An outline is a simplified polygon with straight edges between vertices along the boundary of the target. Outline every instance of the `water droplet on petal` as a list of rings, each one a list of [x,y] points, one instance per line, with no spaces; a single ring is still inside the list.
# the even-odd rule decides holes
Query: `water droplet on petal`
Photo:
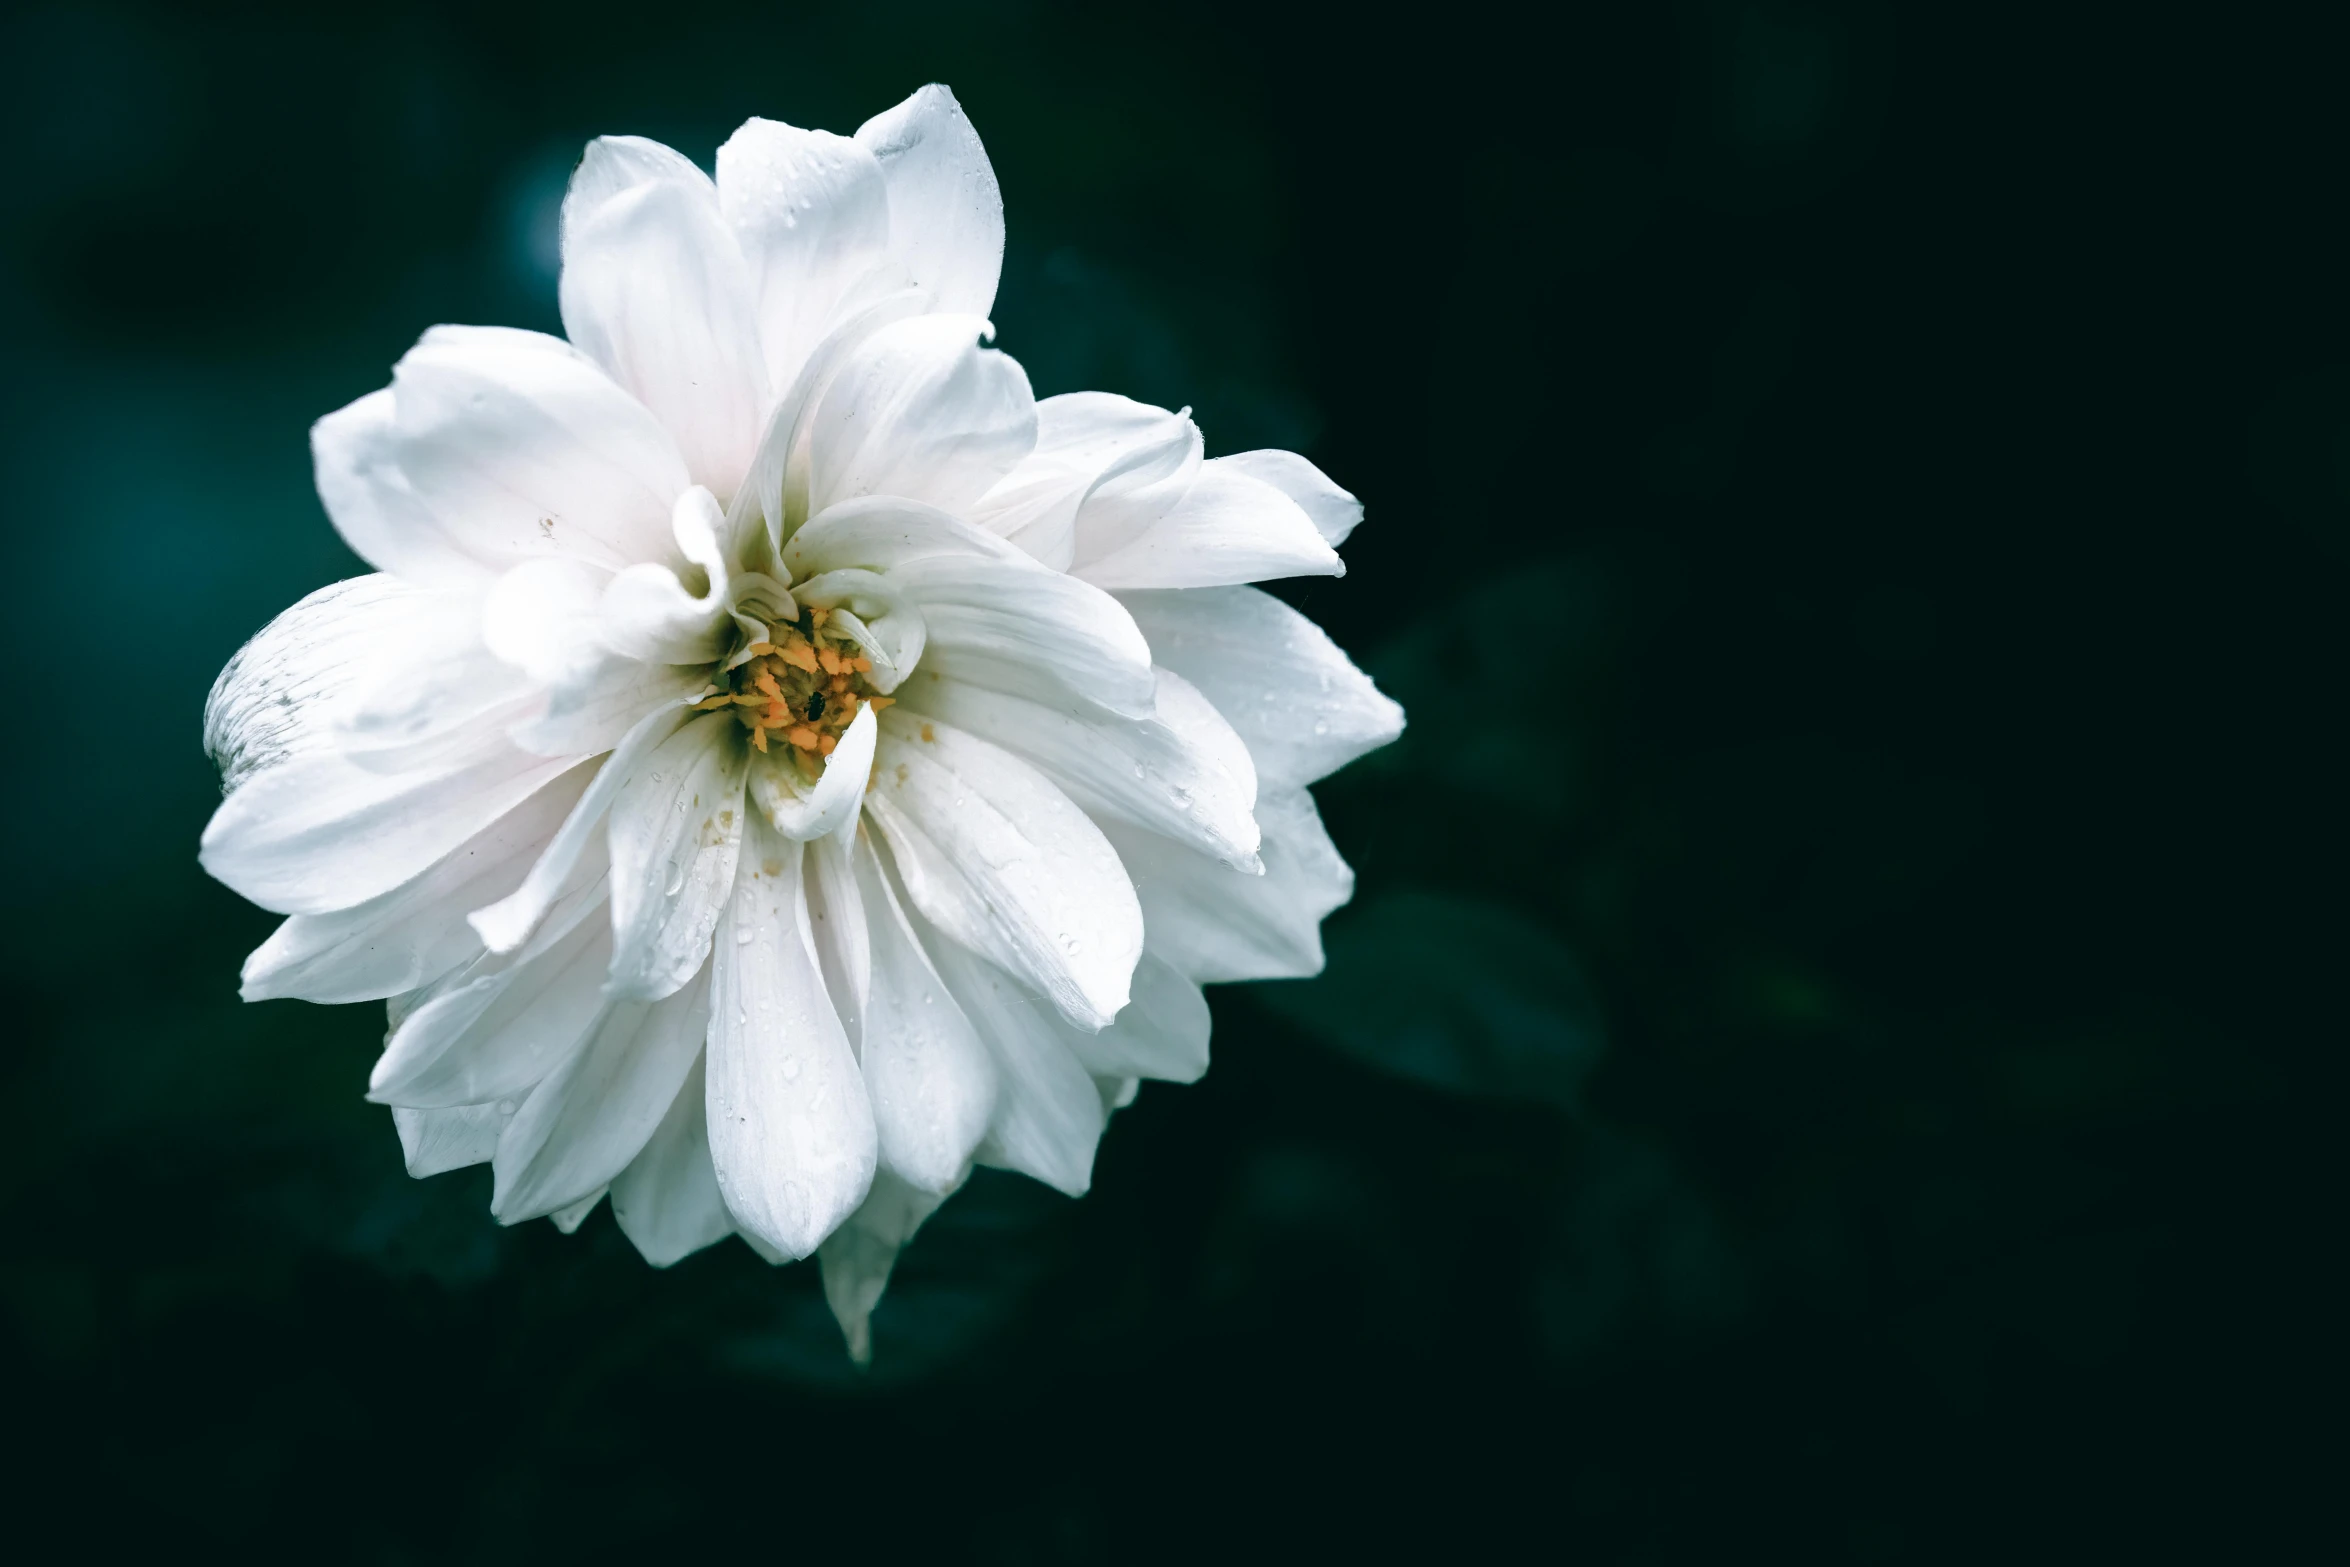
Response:
[[[748,925],[737,927],[735,938],[738,945],[748,945],[753,939],[753,932]]]
[[[1313,731],[1317,736],[1328,735],[1330,728],[1328,720],[1317,720],[1313,727]]]
[[[796,1056],[786,1056],[782,1063],[782,1071],[786,1081],[796,1081],[801,1072],[801,1066]]]
[[[518,1108],[514,1100],[506,1099],[498,1102],[496,1109],[500,1115],[512,1116]]]

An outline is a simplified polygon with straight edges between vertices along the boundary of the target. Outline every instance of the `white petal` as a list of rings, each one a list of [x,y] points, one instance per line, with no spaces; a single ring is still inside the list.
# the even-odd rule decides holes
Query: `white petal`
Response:
[[[623,1232],[652,1266],[665,1267],[734,1233],[717,1185],[707,1133],[704,1057],[697,1057],[652,1137],[610,1189],[614,1217]]]
[[[697,716],[636,765],[613,803],[609,828],[615,944],[609,990],[615,996],[655,1001],[676,991],[704,965],[713,933],[734,886],[744,827],[745,747],[740,726],[725,712]]]
[[[619,792],[635,775],[643,759],[669,740],[692,716],[677,706],[646,713],[609,755],[579,801],[514,893],[469,915],[469,920],[491,952],[509,953],[523,945],[547,915],[592,847],[600,858],[604,839],[599,830]]]
[[[606,1188],[632,1163],[652,1136],[702,1050],[710,1022],[707,968],[684,988],[659,1002],[608,1000],[585,1044],[535,1086],[505,1129],[497,1148],[492,1211],[500,1222],[510,1224],[552,1213]]]
[[[284,996],[330,1004],[382,998],[425,985],[481,952],[482,944],[464,917],[465,911],[514,888],[578,799],[596,770],[580,763],[409,882],[344,912],[289,917],[245,962],[241,995],[248,1002]]]
[[[543,710],[510,726],[507,737],[524,749],[540,754],[575,757],[610,752],[624,743],[629,733],[653,712],[672,711],[710,692],[707,666],[653,665],[612,654],[572,673],[565,683],[545,693]]]
[[[669,564],[652,562],[631,567],[612,578],[599,603],[602,645],[631,659],[672,664],[707,664],[719,659],[734,628],[729,612],[729,569],[718,539],[725,515],[711,491],[698,485],[683,492],[672,512],[673,537],[687,562],[701,571],[706,585],[699,595],[689,590]]]
[[[1087,554],[1085,531],[1080,529],[1079,552],[1071,571],[1086,580],[1107,588],[1188,588],[1234,584],[1302,575],[1344,575],[1344,565],[1297,503],[1274,487],[1231,469],[1205,463],[1191,489],[1174,508],[1141,531],[1132,541],[1099,556]]]
[[[590,360],[554,338],[506,329],[435,327],[394,367],[397,460],[419,501],[474,554],[504,565],[560,553],[614,568],[667,557],[671,506],[691,479],[675,443],[656,417]]]
[[[379,1103],[433,1108],[520,1097],[585,1043],[603,1012],[602,979],[610,958],[611,938],[600,898],[586,903],[568,928],[551,926],[534,946],[507,966],[448,987],[403,1017],[370,1075],[369,1098]]]
[[[1150,950],[1199,983],[1310,976],[1323,967],[1320,920],[1351,897],[1353,876],[1324,831],[1309,795],[1303,789],[1263,791],[1257,806],[1264,874],[1241,875],[1166,839],[1112,822],[1104,825],[1132,877],[1143,908]]]
[[[598,1189],[574,1203],[547,1216],[564,1235],[574,1234],[605,1195],[605,1188]]]
[[[1132,1001],[1111,1026],[1093,1034],[1065,1029],[1064,1041],[1085,1070],[1096,1077],[1139,1078],[1191,1083],[1204,1074],[1209,1064],[1210,1012],[1200,988],[1163,959],[1147,950],[1135,969]]]
[[[509,1113],[494,1103],[434,1109],[393,1108],[391,1113],[402,1144],[406,1173],[419,1179],[491,1160]]]
[[[1004,223],[1000,190],[979,138],[949,88],[932,83],[860,127],[854,139],[876,156],[888,193],[890,248],[916,283],[936,297],[938,311],[984,316],[992,309],[1004,246]]]
[[[802,841],[824,837],[839,831],[856,816],[872,766],[877,735],[874,710],[865,704],[857,714],[813,785],[802,783],[794,763],[779,753],[751,759],[750,778],[752,797],[771,826],[786,839]],[[724,713],[713,716],[731,722]]]
[[[889,837],[897,867],[915,907],[953,938],[1019,975],[1080,1028],[1096,1029],[1108,1024],[1128,999],[1128,981],[1142,945],[1142,915],[1123,867],[1095,823],[1036,770],[997,747],[948,726],[893,709],[882,716],[878,765],[866,808]]]
[[[892,573],[892,580],[922,617],[927,637],[923,664],[915,674],[957,679],[1053,705],[1090,703],[1130,717],[1147,717],[1155,710],[1156,690],[1147,644],[1125,610],[1108,594],[1022,557],[1005,561],[942,557],[907,562]]]
[[[373,574],[326,585],[277,616],[238,651],[218,675],[209,694],[203,720],[203,746],[221,774],[224,792],[232,792],[251,776],[289,758],[338,749],[341,739],[335,722],[383,672],[381,649],[406,643],[415,627],[437,621],[447,600],[386,574]]]
[[[1300,506],[1325,541],[1333,547],[1341,545],[1363,518],[1363,505],[1355,496],[1336,485],[1314,464],[1292,451],[1264,449],[1217,458],[1208,467],[1235,471],[1276,488]]]
[[[1189,492],[1200,464],[1201,436],[1190,418],[1111,394],[1086,392],[1056,396],[1037,403],[1038,435],[1033,452],[970,510],[972,520],[1009,539],[1052,569],[1065,570],[1077,555],[1099,556],[1130,541]]]
[[[1312,621],[1268,594],[1248,587],[1135,593],[1119,595],[1150,642],[1154,657],[1196,685],[1248,743],[1264,788],[1297,787],[1316,780],[1400,735],[1405,717]]]
[[[659,418],[675,439],[692,478],[721,495],[732,495],[752,460],[768,395],[751,274],[734,234],[719,214],[717,191],[707,176],[677,154],[648,157],[635,139],[603,138],[589,145],[563,206],[560,298],[566,336]]]
[[[390,775],[365,770],[337,756],[312,754],[285,761],[247,778],[212,817],[203,835],[199,859],[208,872],[251,901],[281,913],[318,914],[353,908],[417,876],[574,765],[576,758],[542,758],[503,744],[482,760]]]
[[[863,1023],[872,983],[872,948],[865,900],[852,859],[857,832],[853,823],[845,830],[808,841],[803,883],[808,903],[811,937],[824,985],[852,1049],[864,1063]]]
[[[888,291],[844,311],[808,355],[771,410],[748,478],[730,503],[726,536],[747,565],[756,550],[780,545],[807,516],[807,464],[804,458],[816,409],[839,371],[873,333],[892,323],[924,312],[928,297],[920,290],[909,287]]]
[[[977,345],[987,323],[970,316],[928,315],[903,320],[876,331],[850,356],[825,392],[811,428],[808,458],[810,511],[817,514],[837,502],[871,494],[890,494],[925,501],[950,511],[964,509],[1008,474],[1036,442],[1036,410],[1025,372],[1006,354]]]
[[[709,1041],[707,1102],[712,1150],[721,1191],[738,1227],[788,1257],[806,1257],[865,1197],[875,1169],[876,1143],[872,1114],[855,1060],[822,984],[806,927],[800,848],[754,821],[748,855],[715,941],[713,1015]],[[767,874],[768,863],[779,863],[780,874]]]
[[[921,1224],[944,1201],[942,1196],[900,1181],[885,1170],[878,1172],[865,1202],[822,1244],[819,1253],[825,1296],[844,1332],[851,1360],[861,1365],[871,1360],[870,1315],[882,1294],[897,1256]]]
[[[1036,764],[1077,804],[1095,817],[1114,816],[1176,839],[1242,869],[1254,869],[1258,829],[1251,813],[1256,793],[1256,775],[1245,745],[1202,696],[1172,672],[1158,671],[1157,717],[1139,721],[1090,710],[1067,711],[953,680],[916,680],[907,688],[909,709],[967,730]]]
[[[888,254],[889,205],[882,173],[871,153],[848,138],[757,118],[748,121],[717,151],[716,174],[721,212],[736,234],[753,279],[771,387],[788,387],[816,344],[825,337],[854,291]]]
[[[1074,1197],[1089,1188],[1094,1154],[1106,1116],[1091,1079],[1066,1045],[1066,1028],[1050,1006],[1029,995],[1002,970],[931,927],[923,931],[926,950],[949,991],[988,1047],[998,1073],[999,1086],[987,1136],[975,1154],[979,1161],[1019,1171]]]
[[[420,501],[400,465],[395,395],[386,386],[317,421],[311,432],[315,483],[330,520],[351,549],[370,564],[420,586],[469,587],[484,581],[496,568],[495,552],[481,550],[462,527],[453,526]]]
[[[999,1077],[984,1043],[925,953],[870,841],[860,836],[851,850],[867,922],[872,977],[863,1021],[861,1063],[876,1122],[881,1165],[918,1188],[943,1195],[961,1181],[993,1116]]]
[[[375,626],[372,669],[325,715],[334,732],[331,747],[369,771],[401,772],[477,759],[502,749],[507,729],[540,711],[544,697],[485,645],[481,633],[481,605],[472,595],[438,594],[425,598],[402,624]]]
[[[783,557],[795,580],[849,570],[865,571],[885,575],[904,565],[936,556],[1031,565],[1012,545],[931,504],[901,497],[873,496],[844,501],[810,518],[785,546]]]

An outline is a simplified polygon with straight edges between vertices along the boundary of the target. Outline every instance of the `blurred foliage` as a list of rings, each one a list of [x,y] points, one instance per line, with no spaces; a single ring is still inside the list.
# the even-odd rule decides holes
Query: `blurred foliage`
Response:
[[[2314,1417],[2344,820],[2340,748],[2350,304],[2337,186],[2350,126],[2330,19],[1756,1],[1382,14],[1214,1],[1182,12],[1069,4],[286,6],[49,2],[0,14],[0,116],[21,149],[0,241],[7,666],[20,736],[0,793],[10,826],[0,1339],[20,1455],[7,1471],[27,1555],[443,1563],[755,1548],[1051,1562],[1503,1554],[1608,1562],[2289,1559],[2317,1483]],[[1412,713],[1407,737],[1318,791],[1361,896],[1330,923],[1323,979],[1217,993],[1216,1069],[1119,1114],[1083,1203],[985,1174],[926,1228],[877,1314],[874,1372],[849,1370],[810,1269],[770,1270],[733,1244],[653,1272],[599,1212],[574,1236],[491,1225],[481,1171],[407,1181],[387,1117],[359,1101],[379,1015],[234,1000],[236,965],[271,922],[197,874],[192,846],[216,795],[194,737],[212,673],[278,607],[355,568],[312,499],[304,434],[438,320],[554,326],[554,203],[586,136],[630,130],[703,155],[752,112],[845,130],[930,78],[953,83],[997,160],[1013,235],[996,322],[1043,394],[1093,386],[1196,409],[1214,451],[1297,445],[1368,501],[1345,581],[1284,584]]]

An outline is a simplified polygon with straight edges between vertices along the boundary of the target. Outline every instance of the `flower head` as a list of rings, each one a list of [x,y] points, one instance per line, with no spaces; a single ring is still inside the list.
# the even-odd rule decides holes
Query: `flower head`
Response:
[[[205,722],[228,792],[201,849],[210,873],[287,920],[245,964],[245,996],[388,1001],[391,1029],[369,1096],[391,1107],[414,1175],[490,1161],[497,1218],[576,1224],[607,1192],[622,1230],[658,1266],[738,1232],[771,1261],[816,1255],[855,1354],[898,1248],[979,1161],[1082,1193],[1105,1121],[1145,1077],[1188,1082],[1207,1067],[1205,983],[1316,972],[1320,921],[1352,888],[1304,786],[1401,731],[1401,715],[1312,623],[1246,582],[1342,569],[1336,551],[1361,508],[1300,456],[1268,450],[1208,461],[1189,417],[1093,392],[1036,401],[1018,364],[984,344],[1004,238],[995,176],[952,94],[930,86],[848,138],[753,119],[718,151],[715,179],[666,146],[628,137],[590,144],[563,205],[562,339],[501,328],[434,327],[394,368],[392,384],[321,420],[312,434],[319,491],[336,528],[377,573],[323,588],[277,618],[222,671]]]

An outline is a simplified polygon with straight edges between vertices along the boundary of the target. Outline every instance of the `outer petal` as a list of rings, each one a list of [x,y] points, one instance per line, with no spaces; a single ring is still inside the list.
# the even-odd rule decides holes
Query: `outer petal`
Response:
[[[913,904],[952,938],[1002,965],[1044,994],[1076,1026],[1093,1030],[1107,1025],[1128,1000],[1128,982],[1142,945],[1142,917],[1132,884],[1098,827],[1043,776],[1008,753],[953,728],[894,710],[882,715],[882,741],[867,810],[886,832]]]
[[[393,1108],[392,1117],[403,1148],[406,1173],[419,1179],[491,1160],[510,1111],[495,1102],[438,1109]]]
[[[922,1222],[942,1203],[943,1197],[896,1179],[885,1169],[878,1173],[866,1201],[823,1243],[819,1253],[826,1298],[844,1332],[851,1359],[862,1366],[871,1360],[870,1315],[882,1294],[897,1257]]]
[[[620,789],[610,820],[614,946],[610,990],[616,996],[655,1001],[676,991],[702,967],[722,912],[733,890],[744,827],[744,753],[739,726],[723,712],[699,716],[649,754]]]
[[[232,792],[251,776],[279,762],[337,748],[340,738],[335,722],[382,673],[382,649],[406,644],[419,626],[430,626],[447,600],[383,573],[334,583],[313,592],[275,618],[235,653],[216,679],[206,702],[203,739],[206,751],[221,772],[224,791]]]
[[[1128,543],[1101,555],[1088,555],[1082,526],[1073,574],[1108,588],[1188,588],[1232,584],[1302,575],[1343,575],[1344,566],[1302,508],[1279,490],[1233,469],[1207,464],[1182,501]]]
[[[396,774],[373,773],[335,756],[314,754],[285,761],[245,780],[215,814],[203,835],[199,858],[207,871],[256,904],[290,914],[322,914],[355,907],[420,874],[574,765],[576,758],[537,757],[501,742],[486,758]]]
[[[418,500],[474,554],[503,565],[551,554],[566,554],[615,568],[668,556],[670,508],[691,479],[674,441],[655,416],[587,357],[554,338],[508,329],[438,327],[428,332],[394,369],[397,460]]]
[[[890,249],[918,285],[933,293],[940,311],[986,317],[992,308],[1004,249],[1004,223],[1000,190],[979,138],[949,88],[933,83],[859,127],[854,140],[876,156],[888,191]]]
[[[1201,435],[1189,417],[1109,394],[1088,392],[1059,395],[1037,403],[1038,435],[1034,451],[971,509],[971,519],[1017,543],[1024,551],[1056,570],[1065,570],[1079,553],[1097,557],[1129,542],[1188,493],[1200,467]]]
[[[1310,976],[1323,967],[1320,920],[1351,897],[1354,878],[1324,831],[1309,794],[1299,789],[1265,791],[1257,805],[1264,875],[1243,876],[1160,837],[1111,822],[1104,826],[1132,876],[1144,911],[1150,949],[1195,983]]]
[[[1266,788],[1302,786],[1397,738],[1405,724],[1402,708],[1381,693],[1315,623],[1268,594],[1251,588],[1233,587],[1181,592],[1135,592],[1118,595],[1150,642],[1154,657],[1196,685],[1246,740]]]
[[[400,466],[396,400],[391,387],[371,393],[318,421],[311,430],[315,483],[330,520],[352,550],[368,563],[416,585],[467,588],[484,580],[495,570],[496,552],[423,504]]]
[[[709,1025],[707,969],[680,991],[658,1002],[608,1001],[585,1044],[537,1085],[505,1128],[496,1152],[493,1214],[508,1224],[553,1213],[608,1187],[636,1159],[658,1127],[703,1048]]]
[[[877,1147],[872,1114],[854,1057],[821,982],[806,925],[801,848],[754,822],[748,855],[715,943],[713,1015],[709,1041],[707,1103],[714,1162],[725,1202],[739,1227],[786,1257],[806,1257],[864,1199],[873,1177]]]
[[[1259,832],[1252,815],[1257,778],[1245,744],[1207,701],[1177,675],[1159,670],[1156,716],[1140,722],[1097,711],[1059,709],[953,680],[914,680],[907,688],[910,709],[976,734],[1036,764],[1089,815],[1117,817],[1175,839],[1234,866],[1253,871]]]
[[[735,1232],[719,1191],[708,1139],[705,1106],[705,1057],[697,1057],[649,1142],[611,1186],[613,1214],[623,1232],[652,1266],[665,1267]]]
[[[425,985],[482,952],[482,944],[464,918],[465,911],[514,887],[579,798],[596,769],[580,763],[412,880],[351,909],[329,914],[292,916],[245,961],[242,994],[247,1001],[283,997],[335,1003],[384,998]]]
[[[869,934],[872,974],[862,1032],[862,1068],[875,1115],[882,1166],[917,1188],[942,1196],[960,1183],[992,1118],[997,1098],[997,1071],[983,1042],[928,958],[870,840],[859,836],[852,853]]]
[[[953,997],[989,1047],[1001,1080],[994,1115],[977,1159],[1027,1174],[1075,1197],[1089,1188],[1093,1157],[1106,1116],[1092,1081],[1066,1045],[1066,1028],[1050,1006],[1034,999],[999,968],[932,928],[924,930],[926,948]]]
[[[887,494],[922,500],[953,512],[969,506],[1013,469],[1035,444],[1036,409],[1025,373],[1007,354],[977,346],[986,324],[973,316],[929,315],[903,320],[876,331],[858,348],[831,383],[815,413],[808,455],[811,514],[858,495]]]
[[[1163,959],[1146,950],[1135,971],[1132,1001],[1111,1026],[1093,1034],[1064,1029],[1064,1041],[1083,1068],[1094,1077],[1139,1078],[1191,1082],[1204,1075],[1209,1063],[1210,1011],[1200,988]]]
[[[889,198],[879,165],[869,151],[848,138],[756,118],[747,121],[717,152],[717,184],[721,212],[738,237],[756,293],[770,386],[785,388],[889,251]]]
[[[632,138],[603,138],[590,143],[563,205],[561,303],[566,336],[659,418],[675,438],[692,478],[722,496],[731,495],[748,469],[769,395],[750,272],[734,234],[720,216],[717,191],[707,176],[668,149]]]
[[[1326,542],[1334,547],[1341,545],[1363,518],[1363,505],[1355,496],[1336,485],[1319,468],[1297,453],[1275,449],[1265,449],[1229,455],[1206,465],[1211,469],[1234,471],[1276,488],[1301,507]]]
[[[515,962],[446,987],[404,1016],[371,1074],[369,1097],[376,1102],[420,1108],[438,1108],[520,1097],[589,1039],[604,1011],[602,979],[610,958],[610,933],[597,899],[583,902],[569,920],[553,926]]]

